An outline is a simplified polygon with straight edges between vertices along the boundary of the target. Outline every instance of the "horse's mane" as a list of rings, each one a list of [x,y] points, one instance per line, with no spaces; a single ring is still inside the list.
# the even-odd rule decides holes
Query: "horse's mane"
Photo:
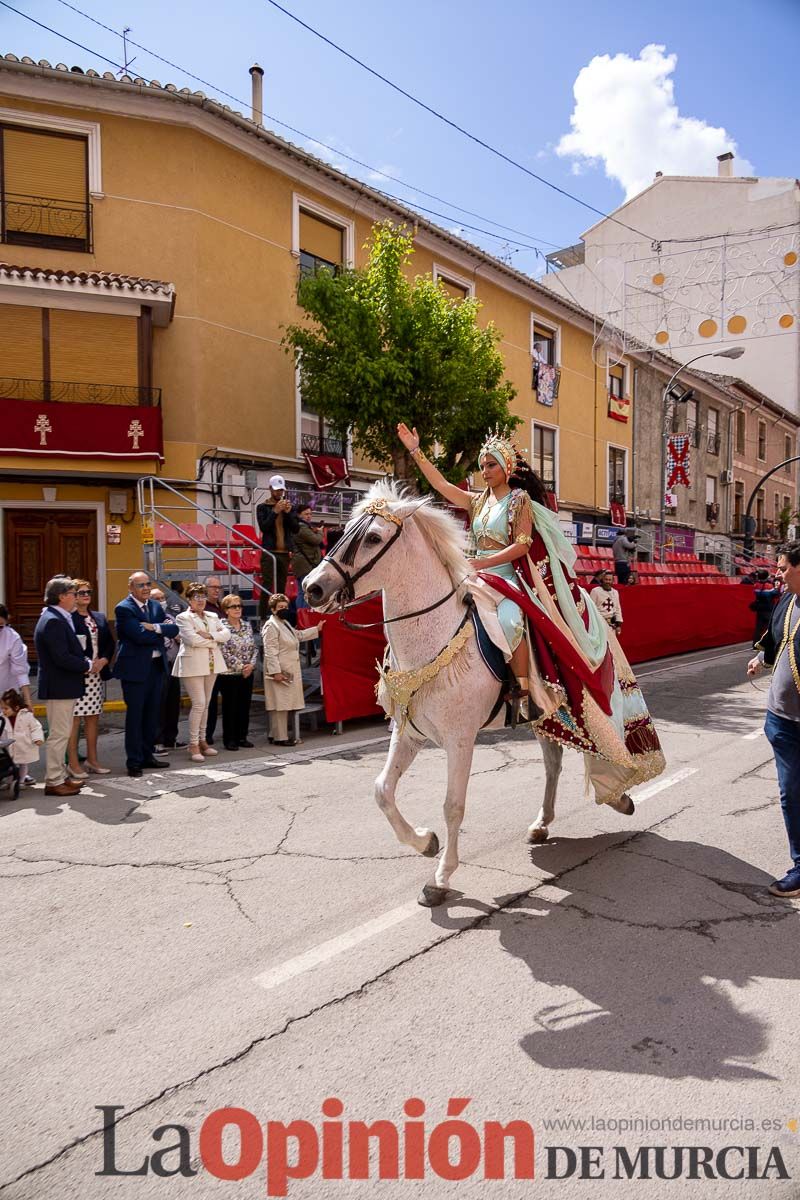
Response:
[[[436,555],[446,568],[453,584],[459,584],[467,575],[467,565],[465,559],[465,530],[449,512],[435,506],[430,496],[422,498],[411,493],[407,487],[385,480],[380,480],[372,485],[364,500],[358,503],[353,510],[353,518],[361,516],[368,505],[377,500],[385,501],[390,509],[398,516],[404,518],[411,515]]]

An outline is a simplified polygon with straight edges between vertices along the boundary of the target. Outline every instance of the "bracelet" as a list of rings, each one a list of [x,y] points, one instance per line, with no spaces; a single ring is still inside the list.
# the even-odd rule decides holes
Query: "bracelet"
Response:
[[[417,448],[409,452],[418,462],[427,462],[429,461],[424,453],[419,446]]]
[[[530,546],[533,540],[532,537],[524,533],[520,533],[515,539],[515,544],[520,544]]]

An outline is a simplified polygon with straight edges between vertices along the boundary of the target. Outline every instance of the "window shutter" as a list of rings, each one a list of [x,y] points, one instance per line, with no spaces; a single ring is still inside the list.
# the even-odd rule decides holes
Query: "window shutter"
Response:
[[[0,308],[0,377],[42,380],[43,374],[42,309],[34,307],[2,304]]]
[[[138,384],[137,318],[68,310],[50,309],[50,340],[51,374],[53,381],[82,382],[134,386]]]
[[[309,213],[300,210],[300,250],[331,263],[339,265],[343,263],[343,229]]]
[[[5,127],[3,131],[3,170],[4,190],[8,194],[66,201],[72,204],[85,204],[87,200],[87,140],[81,137],[61,136],[30,130],[22,130]]]

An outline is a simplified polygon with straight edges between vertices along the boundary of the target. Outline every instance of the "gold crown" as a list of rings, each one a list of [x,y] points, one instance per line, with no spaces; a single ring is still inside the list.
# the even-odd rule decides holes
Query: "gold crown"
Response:
[[[511,433],[507,428],[501,429],[496,426],[494,431],[489,434],[480,450],[479,461],[487,453],[492,455],[499,454],[503,461],[504,468],[507,476],[512,474],[517,464],[518,452]]]

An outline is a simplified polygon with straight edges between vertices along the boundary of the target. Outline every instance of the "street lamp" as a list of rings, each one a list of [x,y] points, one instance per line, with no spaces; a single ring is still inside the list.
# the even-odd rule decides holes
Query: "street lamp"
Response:
[[[662,427],[661,450],[661,495],[660,518],[660,562],[664,564],[666,549],[666,502],[667,480],[667,443],[669,434],[667,409],[670,390],[680,372],[700,359],[707,357],[722,357],[728,359],[739,359],[744,353],[746,348],[739,346],[734,346],[715,352],[706,352],[691,359],[677,368],[662,391]]]

